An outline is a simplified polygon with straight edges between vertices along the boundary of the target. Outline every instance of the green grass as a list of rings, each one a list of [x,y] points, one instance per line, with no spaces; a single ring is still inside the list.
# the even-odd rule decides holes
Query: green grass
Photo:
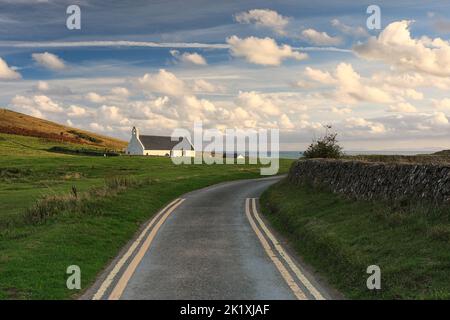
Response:
[[[269,188],[262,196],[261,201],[263,212],[275,228],[286,235],[301,256],[327,278],[329,283],[343,293],[345,297],[352,299],[450,299],[450,208],[438,209],[420,205],[403,207],[397,204],[350,200],[338,195],[304,186],[293,186],[285,180]],[[381,291],[371,291],[366,288],[367,277],[366,270],[369,265],[378,265],[381,269]]]
[[[77,297],[81,292],[66,289],[66,268],[70,265],[80,265],[82,274],[82,290],[94,282],[96,276],[134,234],[142,223],[150,218],[166,203],[186,192],[220,182],[229,180],[260,177],[258,165],[174,165],[169,158],[135,157],[124,156],[112,157],[95,157],[71,155],[48,152],[51,147],[58,146],[74,149],[87,146],[51,142],[37,138],[0,134],[0,299],[68,299]],[[286,172],[292,160],[280,160],[280,173]],[[117,186],[114,181],[125,179],[132,182]],[[73,195],[73,188],[77,189],[77,199]]]

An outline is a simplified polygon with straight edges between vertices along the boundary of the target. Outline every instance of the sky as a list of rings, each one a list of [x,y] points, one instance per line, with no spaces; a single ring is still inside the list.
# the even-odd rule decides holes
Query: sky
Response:
[[[280,150],[299,151],[324,134],[324,126],[331,124],[345,150],[441,150],[450,147],[450,2],[442,0],[353,1],[333,0],[234,1],[192,0],[177,1],[11,0],[0,0],[0,106],[20,112],[95,132],[129,140],[132,126],[137,126],[144,134],[169,135],[176,127],[192,130],[195,121],[202,121],[205,128],[280,129]],[[79,5],[81,12],[81,30],[68,30],[66,8],[71,5]],[[378,5],[381,11],[380,29],[368,29],[366,22],[370,15],[366,11],[369,5]]]

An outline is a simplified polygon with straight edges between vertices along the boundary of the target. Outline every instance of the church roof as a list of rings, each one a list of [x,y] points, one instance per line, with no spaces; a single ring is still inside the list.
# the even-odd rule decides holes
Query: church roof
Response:
[[[171,150],[179,143],[184,140],[182,137],[175,141],[172,141],[171,137],[165,136],[142,135],[139,135],[139,139],[144,146],[144,150]],[[183,145],[183,150],[193,150],[193,145],[185,138],[185,145]]]

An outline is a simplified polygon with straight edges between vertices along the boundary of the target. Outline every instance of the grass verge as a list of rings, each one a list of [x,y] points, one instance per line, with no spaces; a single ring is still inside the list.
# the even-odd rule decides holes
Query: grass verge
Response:
[[[67,299],[76,297],[82,292],[67,290],[66,285],[66,268],[71,265],[79,265],[82,273],[82,289],[88,288],[93,282],[96,276],[134,234],[141,224],[152,216],[167,202],[189,191],[227,180],[256,177],[254,172],[233,172],[235,173],[217,174],[213,173],[202,176],[149,181],[112,194],[105,194],[100,197],[95,193],[90,196],[81,195],[82,201],[78,200],[71,195],[59,196],[39,202],[27,212],[32,217],[31,222],[0,230],[0,299]],[[43,207],[56,214],[47,214],[41,217]]]
[[[298,253],[346,297],[352,299],[450,299],[450,209],[446,208],[439,209],[423,206],[404,206],[379,202],[351,200],[339,195],[305,186],[294,186],[285,180],[269,188],[261,197],[262,211],[274,227],[289,239]],[[381,269],[381,290],[367,290],[366,281],[369,275],[365,271],[369,265],[378,265]]]
[[[39,138],[0,134],[0,299],[70,299],[78,296],[80,292],[66,289],[66,268],[71,265],[79,265],[82,273],[82,289],[89,288],[96,276],[134,234],[141,224],[152,216],[165,204],[184,193],[216,183],[230,180],[260,177],[259,165],[174,165],[169,158],[120,156],[114,157],[102,157],[48,152],[56,147],[73,150],[83,150],[83,146],[51,141]],[[287,172],[292,160],[280,160],[280,173]]]

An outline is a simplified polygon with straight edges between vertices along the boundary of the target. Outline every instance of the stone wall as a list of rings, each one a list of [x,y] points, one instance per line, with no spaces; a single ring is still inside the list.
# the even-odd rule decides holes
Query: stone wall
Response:
[[[414,164],[384,163],[375,163],[358,161],[340,160],[312,159],[314,160],[300,160],[293,163],[288,176],[289,181],[296,184],[305,184],[325,187],[336,193],[341,193],[359,199],[409,200],[424,200],[438,204],[450,204],[450,165]]]

